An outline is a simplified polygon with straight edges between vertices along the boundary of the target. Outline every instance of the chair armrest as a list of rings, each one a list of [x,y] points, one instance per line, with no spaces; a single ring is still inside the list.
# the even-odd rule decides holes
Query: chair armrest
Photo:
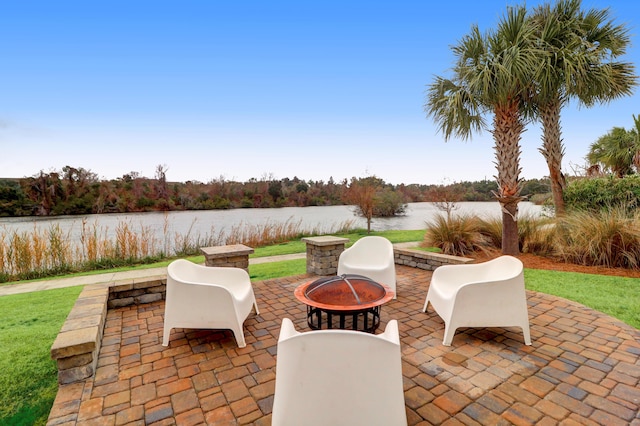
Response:
[[[400,345],[400,340],[397,320],[393,319],[388,322],[384,332],[379,336],[395,344]]]
[[[296,331],[292,321],[288,318],[283,318],[281,325],[281,328],[279,336],[278,341],[279,342],[286,340],[292,337],[301,334]]]

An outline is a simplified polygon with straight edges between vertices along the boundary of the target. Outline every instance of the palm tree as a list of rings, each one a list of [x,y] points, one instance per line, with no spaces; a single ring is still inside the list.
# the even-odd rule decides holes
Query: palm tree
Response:
[[[483,35],[475,24],[470,31],[453,49],[456,60],[451,79],[439,77],[428,87],[425,111],[438,125],[446,141],[454,135],[469,140],[473,133],[486,128],[485,115],[493,114],[492,132],[496,159],[498,189],[496,196],[501,205],[503,214],[502,250],[504,254],[519,254],[517,222],[518,204],[521,200],[520,157],[520,141],[528,115],[529,97],[531,90],[530,84],[537,70],[541,54],[532,41],[533,29],[523,6],[508,7],[506,16],[501,19],[496,30]]]
[[[598,102],[608,102],[617,98],[631,94],[637,78],[634,74],[634,67],[631,63],[615,61],[619,56],[623,55],[630,42],[628,31],[623,25],[615,25],[609,17],[609,11],[593,9],[583,12],[581,8],[581,0],[559,0],[553,7],[546,3],[534,9],[532,19],[537,26],[541,46],[550,53],[546,57],[544,66],[537,82],[536,102],[543,129],[541,152],[547,162],[556,215],[561,216],[565,211],[563,196],[565,181],[561,168],[564,150],[561,134],[560,115],[561,108],[573,97],[581,104],[589,107]]]
[[[595,142],[591,144],[587,159],[591,166],[590,168],[595,166],[599,169],[612,173],[617,177],[621,178],[628,174],[632,174],[635,163],[640,152],[640,143],[636,135],[635,129],[630,131],[620,127],[615,127]]]

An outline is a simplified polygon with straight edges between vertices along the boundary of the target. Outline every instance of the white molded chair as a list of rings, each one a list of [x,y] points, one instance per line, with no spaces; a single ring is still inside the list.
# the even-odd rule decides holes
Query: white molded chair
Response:
[[[338,275],[349,274],[355,274],[367,277],[379,283],[385,284],[394,291],[394,299],[397,298],[396,287],[396,276],[393,246],[389,240],[380,236],[367,236],[358,240],[350,247],[342,252],[339,257],[337,272]]]
[[[273,426],[292,425],[298,426],[331,425],[367,426],[374,425],[407,425],[401,365],[401,354],[397,320],[390,320],[383,334],[377,335],[348,330],[323,330],[298,333],[290,319],[283,318],[277,350],[276,379],[272,418]]]
[[[495,259],[480,264],[450,265],[439,266],[433,273],[423,310],[427,312],[427,307],[430,302],[435,311],[445,322],[443,345],[450,346],[456,329],[460,327],[521,327],[526,345],[531,345],[531,341],[522,262],[517,258],[510,256],[501,256]]]
[[[184,259],[180,259],[172,262],[167,269],[166,301],[165,307],[163,341],[162,345],[167,347],[172,328],[209,329],[229,329],[233,331],[238,347],[246,347],[243,330],[243,324],[254,306],[256,314],[259,314],[258,308],[249,275],[246,271],[240,268],[226,267],[209,267],[193,263]]]

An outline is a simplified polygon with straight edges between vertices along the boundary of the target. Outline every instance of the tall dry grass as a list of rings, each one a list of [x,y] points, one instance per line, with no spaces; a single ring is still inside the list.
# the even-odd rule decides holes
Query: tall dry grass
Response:
[[[53,225],[45,231],[38,231],[35,227],[33,232],[8,232],[4,230],[0,231],[0,280],[5,281],[12,277],[31,278],[44,275],[51,271],[58,273],[69,270],[73,263],[74,251],[67,236],[58,225]]]
[[[532,253],[543,256],[555,256],[557,248],[557,238],[555,224],[555,220],[548,217],[536,217],[529,215],[523,215],[518,220],[519,245],[521,252],[528,253]]]
[[[489,245],[490,241],[486,236],[481,233],[481,222],[476,216],[470,215],[459,215],[453,216],[441,215],[437,215],[432,221],[428,222],[423,245],[427,247],[439,247],[444,254],[464,256],[480,250],[485,250]]]
[[[618,207],[596,213],[584,212],[574,212],[560,220],[557,225],[557,235],[559,243],[557,247],[557,254],[567,261],[578,264],[636,269],[640,268],[640,213],[636,212],[630,215],[625,207]]]
[[[209,232],[203,235],[193,233],[193,226],[195,225],[196,219],[194,220],[185,234],[174,233],[174,244],[173,242],[174,251],[174,255],[179,256],[185,256],[199,253],[201,247],[206,247],[230,244],[225,236],[223,230],[216,231],[212,225]],[[167,232],[168,228],[166,225],[163,232]],[[165,242],[169,240],[165,236]]]
[[[72,244],[68,234],[65,234],[58,224],[50,226],[46,233],[46,237],[48,238],[46,250],[46,255],[48,263],[47,266],[49,270],[64,272],[70,270],[74,264],[77,257],[77,250]]]
[[[479,225],[479,232],[486,237],[489,243],[490,247],[495,248],[500,248],[502,244],[502,220],[497,217],[478,217]]]
[[[551,255],[555,252],[556,238],[554,228],[554,222],[551,218],[545,217],[539,217],[531,215],[520,215],[518,218],[518,230],[519,248],[521,252],[530,253],[535,253],[541,255]],[[479,218],[480,226],[480,233],[484,235],[488,240],[492,248],[500,249],[502,245],[502,220],[499,218],[491,217],[489,218]]]
[[[544,217],[523,216],[518,219],[519,247],[521,252],[563,259],[567,262],[584,265],[640,269],[640,212],[630,213],[624,206],[596,213],[580,211],[571,212],[560,219]],[[448,219],[443,216],[427,224],[424,244],[439,247],[447,254],[463,255],[489,247],[501,249],[502,225],[500,218],[480,218],[473,216],[453,216]]]
[[[9,243],[7,252],[9,261],[8,264],[9,270],[15,271],[19,274],[26,274],[32,270],[32,258],[31,254],[33,250],[30,236],[26,231],[22,233],[13,233],[9,238]]]
[[[317,227],[310,229],[303,229],[300,221],[290,219],[283,223],[267,222],[260,225],[238,224],[228,232],[211,227],[210,231],[204,234],[197,234],[193,232],[194,221],[185,234],[171,233],[169,221],[166,216],[161,235],[155,234],[152,228],[141,223],[137,226],[127,220],[120,221],[114,231],[114,236],[110,238],[108,227],[99,227],[96,223],[90,224],[87,219],[82,220],[80,235],[76,242],[70,235],[70,231],[66,233],[56,224],[43,231],[35,227],[31,232],[9,231],[5,228],[0,228],[0,282],[34,278],[76,271],[103,269],[119,266],[153,262],[167,258],[200,254],[201,247],[229,244],[245,244],[252,247],[257,247],[284,242],[310,235],[318,235],[322,233],[345,232],[352,229],[354,223],[350,221],[323,229]]]
[[[32,244],[32,268],[37,271],[46,269],[46,261],[47,241],[39,234],[35,232],[31,234]]]

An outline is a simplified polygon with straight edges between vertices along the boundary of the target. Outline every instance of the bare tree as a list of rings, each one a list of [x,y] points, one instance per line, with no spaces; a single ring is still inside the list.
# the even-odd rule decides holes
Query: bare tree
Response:
[[[161,165],[157,165],[156,170],[156,175],[157,185],[156,189],[157,197],[164,200],[168,202],[169,196],[168,191],[168,187],[166,179],[166,172],[169,170],[166,164]]]
[[[355,213],[367,219],[367,233],[371,233],[371,225],[376,199],[376,193],[381,186],[380,183],[381,180],[374,176],[357,179],[353,177],[350,184],[347,189],[345,195],[345,201],[355,206]]]
[[[453,185],[452,185],[445,179],[441,185],[439,185],[430,191],[430,195],[433,200],[434,206],[447,214],[447,219],[451,219],[451,213],[459,207],[456,203],[462,201],[462,193]]]

